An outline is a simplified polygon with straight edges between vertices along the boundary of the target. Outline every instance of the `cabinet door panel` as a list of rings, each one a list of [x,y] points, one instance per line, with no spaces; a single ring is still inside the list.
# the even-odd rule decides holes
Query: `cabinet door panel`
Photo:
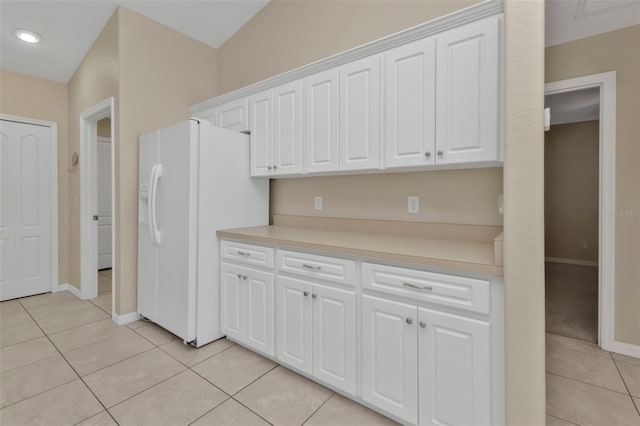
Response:
[[[374,169],[380,166],[379,156],[380,144],[379,126],[380,122],[380,56],[376,55],[343,65],[340,69],[340,145],[341,169],[346,170]]]
[[[302,113],[301,84],[299,80],[294,82],[280,86],[274,89],[274,156],[275,174],[281,175],[288,174],[298,174],[302,172]]]
[[[435,38],[429,38],[393,49],[385,54],[386,73],[385,156],[385,167],[393,167],[431,165],[435,164],[435,54]]]
[[[445,164],[499,160],[499,122],[499,105],[500,51],[499,40],[500,18],[492,17],[443,32],[437,36],[437,97],[436,129],[437,151],[436,163]]]
[[[249,97],[251,144],[251,176],[267,176],[271,175],[274,162],[273,157],[273,140],[274,136],[273,125],[273,94],[271,89]]]
[[[216,114],[215,126],[223,128],[238,131],[245,131],[249,130],[248,109],[248,98],[243,98],[238,100],[227,103],[216,108]]]
[[[418,388],[417,349],[417,308],[414,306],[364,295],[362,299],[362,333],[362,391],[364,400],[389,412],[409,423],[417,423],[418,408],[417,403]]]
[[[313,290],[315,297],[313,304],[313,375],[350,394],[355,395],[356,391],[356,323],[355,292],[331,288],[326,286],[315,284]]]
[[[311,282],[279,275],[277,285],[276,314],[277,330],[277,348],[276,353],[279,361],[308,373],[312,373],[312,304],[311,300],[312,286]]]
[[[490,327],[489,323],[446,313],[419,308],[419,320],[427,326],[423,329],[421,323],[419,330],[419,343],[420,401],[419,416],[421,425],[485,425],[492,424],[491,409],[491,376]]]
[[[245,343],[249,346],[258,351],[271,356],[275,355],[274,354],[274,274],[246,268],[244,271],[247,277],[245,289]]]
[[[233,265],[225,263],[221,263],[221,330],[228,336],[240,341],[244,341],[244,308],[243,273],[242,269]]]
[[[332,69],[308,77],[305,81],[305,166],[306,172],[316,172],[335,171],[339,169],[339,137],[338,130],[339,118],[338,69]]]

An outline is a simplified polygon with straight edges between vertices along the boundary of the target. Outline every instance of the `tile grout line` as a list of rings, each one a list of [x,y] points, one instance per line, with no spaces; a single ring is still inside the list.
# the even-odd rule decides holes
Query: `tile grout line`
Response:
[[[572,425],[581,426],[580,424],[555,415],[551,415],[551,414],[545,412],[546,416],[553,417],[553,418],[558,419],[564,422],[568,423]]]
[[[618,391],[612,389],[597,385],[591,383],[585,382],[581,380],[555,373],[546,370],[546,374],[550,374],[555,376],[560,377],[576,382],[594,387],[608,391],[613,392],[620,395],[631,396],[627,393],[626,393]]]
[[[39,392],[34,394],[30,396],[19,400],[5,406],[1,407],[1,410],[3,410],[14,405],[27,400],[33,398],[42,394],[56,389],[72,382],[79,379],[79,375],[70,380]],[[52,358],[55,356],[51,356],[46,358],[40,361],[43,361],[50,358]],[[74,370],[73,373],[77,375],[77,374]],[[64,358],[62,359],[66,362],[67,362]],[[85,419],[81,420],[82,421]]]
[[[618,373],[626,389],[628,394],[631,399],[631,401],[639,415],[640,417],[640,409],[636,403],[632,394],[624,378],[612,353],[610,353],[611,357],[611,358]]]
[[[186,367],[186,368],[191,369],[196,366],[207,360],[208,360],[217,355],[227,350],[236,345],[237,344],[233,343],[234,344],[208,357],[203,360],[198,362],[192,366],[187,365],[175,356],[163,349],[162,346],[165,346],[173,342],[169,342],[164,344],[160,346],[158,346],[158,348],[171,357]]]
[[[302,424],[301,426],[305,425],[326,403],[337,393],[333,391],[331,391],[331,393],[327,399],[309,416],[307,418]]]
[[[36,324],[45,335],[51,344],[78,377],[79,380],[83,383],[85,387],[99,403],[117,425],[120,425],[107,409],[106,407],[84,380],[59,349],[53,342],[40,326],[36,322]],[[96,413],[84,419],[77,423],[79,423],[100,413]],[[26,312],[33,318],[30,312]],[[22,303],[20,303],[23,307]]]
[[[193,424],[214,410],[219,407],[223,404],[232,399],[234,399],[232,397],[225,393],[228,397],[223,401],[218,404],[195,419],[187,424],[187,426],[189,426]]]
[[[268,424],[273,426],[273,423],[268,420],[248,406],[241,401],[232,396],[231,399],[232,399],[246,409],[264,421]],[[238,393],[234,394],[237,395],[237,394]]]

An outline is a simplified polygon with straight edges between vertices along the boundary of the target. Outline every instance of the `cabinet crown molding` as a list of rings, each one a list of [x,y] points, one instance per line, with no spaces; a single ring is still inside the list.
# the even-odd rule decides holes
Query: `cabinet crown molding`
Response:
[[[323,71],[415,41],[459,26],[502,13],[504,9],[503,0],[487,0],[441,17],[434,19],[399,32],[351,49],[283,73],[278,75],[199,103],[190,107],[190,113],[195,114],[256,93]]]

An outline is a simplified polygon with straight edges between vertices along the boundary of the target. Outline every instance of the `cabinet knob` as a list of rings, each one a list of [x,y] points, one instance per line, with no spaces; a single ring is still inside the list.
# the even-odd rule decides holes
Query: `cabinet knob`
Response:
[[[413,323],[413,319],[411,318],[406,318],[405,322],[410,325]]]
[[[268,171],[269,170],[272,170],[272,166],[267,166]]]
[[[317,294],[315,293],[313,293],[312,296],[313,299],[316,299],[317,298]]]
[[[276,170],[277,168],[276,164],[275,166],[274,164],[273,169]]]
[[[303,294],[306,298],[309,294],[309,292],[308,291],[304,291]]]
[[[244,280],[247,280],[248,278],[245,274],[243,277]]]
[[[426,151],[425,153],[425,157],[429,158],[431,156],[431,152],[430,151]]]
[[[237,274],[237,278],[240,279],[242,279],[243,275],[242,277],[242,274]]]
[[[425,321],[420,321],[419,326],[422,328],[426,328],[426,324],[427,325]]]
[[[438,156],[441,156],[445,153],[441,150],[438,150],[437,153]]]

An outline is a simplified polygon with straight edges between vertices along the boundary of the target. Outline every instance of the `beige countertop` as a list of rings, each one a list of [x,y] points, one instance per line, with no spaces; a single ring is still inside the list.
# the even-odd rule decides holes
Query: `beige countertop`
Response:
[[[291,247],[316,250],[369,258],[415,264],[461,271],[502,276],[502,259],[495,259],[502,250],[496,250],[494,245],[499,243],[502,234],[483,241],[470,241],[462,239],[460,235],[456,235],[456,239],[447,239],[440,235],[436,238],[361,232],[354,232],[339,230],[328,230],[287,226],[274,225],[218,231],[220,237],[260,243],[275,244]]]

